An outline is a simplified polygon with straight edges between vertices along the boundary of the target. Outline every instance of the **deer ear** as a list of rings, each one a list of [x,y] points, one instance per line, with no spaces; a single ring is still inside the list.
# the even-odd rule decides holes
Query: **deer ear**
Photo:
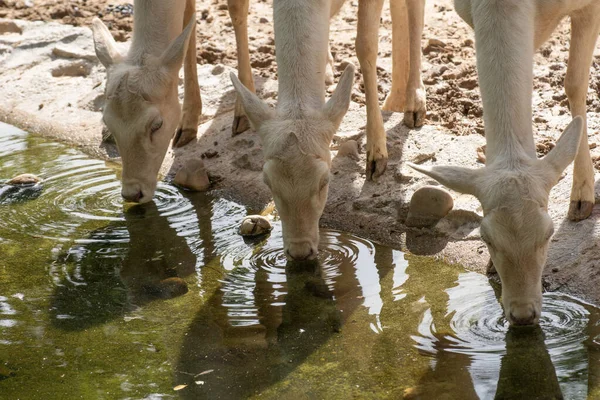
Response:
[[[484,172],[485,168],[473,169],[463,167],[447,166],[436,166],[429,168],[419,166],[412,163],[406,163],[412,168],[424,174],[429,176],[445,186],[458,192],[478,196],[478,189],[476,185],[478,179]]]
[[[350,102],[354,79],[355,67],[350,62],[344,71],[332,96],[325,105],[324,112],[328,119],[333,123],[337,130],[342,120],[348,109]]]
[[[95,17],[92,21],[92,29],[95,51],[98,58],[105,68],[108,68],[114,64],[119,62],[123,59],[116,47],[116,43],[110,32],[104,23],[99,18]]]
[[[554,186],[562,173],[574,159],[579,148],[580,140],[587,140],[587,138],[582,138],[582,135],[585,122],[581,116],[576,116],[570,123],[564,131],[558,141],[554,149],[545,157],[541,161],[542,170],[546,173],[552,184]]]
[[[194,13],[189,22],[180,35],[172,41],[167,49],[163,53],[160,58],[160,64],[171,72],[174,70],[179,71],[184,60],[190,38],[192,34],[195,34],[196,16]]]
[[[232,72],[230,74],[230,78],[237,93],[243,105],[245,111],[254,130],[258,131],[262,123],[273,118],[273,110],[268,105],[249,90],[240,82],[236,75]]]

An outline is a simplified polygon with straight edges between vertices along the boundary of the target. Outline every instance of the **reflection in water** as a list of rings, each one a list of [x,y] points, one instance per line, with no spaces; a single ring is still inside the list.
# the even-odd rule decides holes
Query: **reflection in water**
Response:
[[[548,400],[563,399],[554,366],[549,355],[544,342],[544,335],[540,327],[533,328],[510,328],[506,335],[506,353],[502,358],[500,373],[495,399],[501,400],[518,399],[533,399]]]
[[[0,393],[8,398],[188,398],[242,398],[255,395],[264,398],[382,398],[431,399],[552,398],[581,399],[598,398],[600,375],[600,310],[561,293],[545,293],[541,328],[530,332],[509,330],[495,293],[485,277],[432,259],[409,255],[348,234],[323,229],[318,263],[288,265],[282,251],[281,225],[276,221],[271,236],[257,243],[246,242],[236,234],[239,222],[248,212],[238,204],[201,194],[181,192],[167,183],[160,184],[155,202],[123,210],[116,170],[71,149],[14,130],[3,135],[0,124],[0,180],[28,171],[45,179],[44,189],[36,199],[0,206]]]
[[[176,230],[171,227],[167,218],[159,213],[156,204],[151,202],[129,208],[124,214],[124,222],[113,222],[106,227],[93,232],[83,243],[73,246],[53,264],[51,274],[55,277],[56,289],[51,302],[51,313],[54,323],[59,327],[72,330],[85,329],[91,325],[103,323],[157,298],[167,299],[182,295],[188,291],[187,283],[183,279],[195,272],[196,259],[184,237],[178,235]]]

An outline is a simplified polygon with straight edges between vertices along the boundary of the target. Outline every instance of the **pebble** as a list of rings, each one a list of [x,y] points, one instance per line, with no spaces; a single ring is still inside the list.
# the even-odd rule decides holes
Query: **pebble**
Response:
[[[39,183],[43,180],[35,175],[26,173],[25,174],[21,174],[13,178],[7,182],[7,184],[12,185],[31,185]]]
[[[453,207],[453,199],[449,192],[439,187],[426,185],[420,188],[414,193],[411,199],[408,213],[405,225],[411,227],[430,227],[434,225],[448,214]]]
[[[272,230],[272,226],[270,222],[266,217],[259,215],[249,215],[244,218],[241,223],[238,233],[243,236],[252,237],[259,236],[268,233]]]
[[[206,191],[210,186],[210,181],[204,165],[202,161],[197,159],[191,159],[186,161],[180,170],[176,174],[173,182],[177,185],[190,190],[197,191]]]

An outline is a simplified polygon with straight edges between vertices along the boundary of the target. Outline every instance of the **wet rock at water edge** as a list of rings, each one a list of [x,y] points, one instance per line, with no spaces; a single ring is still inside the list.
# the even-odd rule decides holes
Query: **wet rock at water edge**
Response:
[[[206,191],[210,186],[210,181],[206,170],[202,161],[197,159],[191,159],[186,161],[180,170],[176,174],[173,182],[177,185],[184,188],[195,191]]]
[[[26,174],[21,174],[11,179],[6,183],[9,185],[34,185],[42,182],[41,178],[37,177],[36,175],[25,173]]]
[[[4,184],[0,184],[0,204],[6,204],[35,199],[40,195],[43,187],[42,183],[43,183],[42,179],[32,174],[21,174],[11,179]]]
[[[448,214],[453,207],[453,199],[449,192],[439,187],[427,185],[420,188],[414,193],[411,199],[408,214],[405,223],[406,226],[413,227],[431,227]]]
[[[243,236],[248,237],[255,237],[267,234],[272,230],[272,226],[270,222],[266,217],[259,215],[249,215],[244,218],[241,223],[238,233]]]

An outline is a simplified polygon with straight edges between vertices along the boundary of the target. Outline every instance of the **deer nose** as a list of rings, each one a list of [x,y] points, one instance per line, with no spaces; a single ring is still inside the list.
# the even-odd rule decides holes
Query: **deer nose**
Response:
[[[303,241],[299,242],[291,242],[285,252],[289,259],[290,258],[297,261],[313,259],[316,255],[317,252],[309,241]]]
[[[138,203],[143,196],[142,190],[138,190],[131,192],[123,190],[121,194],[122,194],[122,196],[126,201],[131,202]]]
[[[529,325],[533,325],[538,323],[539,317],[538,313],[533,305],[533,304],[518,304],[513,303],[510,308],[509,317],[509,321],[512,325],[521,326]]]

